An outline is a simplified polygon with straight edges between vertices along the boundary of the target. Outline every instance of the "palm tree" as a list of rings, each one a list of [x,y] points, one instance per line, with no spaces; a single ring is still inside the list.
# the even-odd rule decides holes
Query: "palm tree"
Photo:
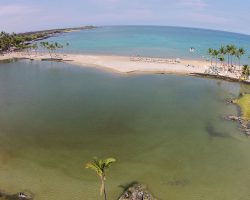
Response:
[[[231,50],[230,45],[226,45],[226,51],[228,64],[229,67],[229,63],[230,59],[229,60],[230,52]]]
[[[219,50],[219,53],[224,56],[226,53],[226,48],[223,46],[221,46]]]
[[[35,52],[36,56],[37,54],[38,47],[37,43],[34,43],[31,47]]]
[[[245,49],[244,48],[240,48],[237,50],[237,54],[236,55],[239,61],[239,68],[241,64],[240,60],[241,62],[241,58],[245,53]]]
[[[218,58],[220,60],[221,64],[222,67],[223,65],[224,60],[225,62],[225,58],[224,57],[221,53]]]
[[[222,66],[224,67],[225,56],[227,53],[227,49],[223,46],[221,46],[219,50],[219,59],[220,61]]]
[[[105,200],[107,200],[106,189],[105,187],[106,173],[105,173],[108,168],[109,168],[112,163],[116,162],[116,159],[112,158],[108,158],[104,160],[99,160],[96,158],[94,158],[92,162],[86,164],[86,168],[94,170],[100,178],[101,180],[100,195],[104,194],[104,196]]]
[[[243,75],[244,79],[248,79],[248,78],[250,75],[250,66],[246,65],[243,65],[242,72],[242,77]]]
[[[234,56],[236,52],[236,48],[235,45],[234,45],[230,44],[232,45],[227,45],[226,48],[226,52],[228,56],[228,67],[230,63],[230,59],[231,61],[231,66],[232,64],[232,60],[233,54]],[[231,56],[231,60],[230,58]]]
[[[236,49],[235,45],[231,45],[231,49],[230,53],[231,57],[231,66],[233,66],[233,56],[236,56],[237,52],[237,47]]]
[[[213,56],[214,49],[210,48],[208,49],[208,53],[210,57],[211,62],[211,66],[212,66]]]
[[[216,60],[216,67],[217,65],[219,53],[219,50],[218,52],[215,48],[212,53],[213,57],[214,56]]]
[[[47,42],[40,42],[40,45],[45,51],[49,45],[49,43]]]

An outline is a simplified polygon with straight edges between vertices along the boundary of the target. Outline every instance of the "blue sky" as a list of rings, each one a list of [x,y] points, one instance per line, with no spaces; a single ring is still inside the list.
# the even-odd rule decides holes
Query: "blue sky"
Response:
[[[20,32],[53,28],[66,27],[71,27],[85,25],[166,25],[175,26],[196,27],[229,31],[250,34],[250,0],[161,0],[70,0],[0,0],[0,30]]]

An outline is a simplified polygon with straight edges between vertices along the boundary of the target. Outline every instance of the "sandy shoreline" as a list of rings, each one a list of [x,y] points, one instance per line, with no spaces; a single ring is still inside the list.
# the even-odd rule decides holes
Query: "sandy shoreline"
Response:
[[[205,74],[208,69],[211,63],[206,61],[190,60],[181,59],[176,62],[172,59],[152,58],[140,58],[124,56],[104,55],[99,55],[77,54],[64,54],[60,53],[56,55],[58,56],[53,56],[53,58],[61,58],[63,62],[80,66],[85,67],[93,67],[118,73],[151,73],[180,74],[188,75],[193,74]],[[47,53],[33,53],[29,55],[22,53],[12,53],[0,56],[0,60],[12,59],[13,58],[30,58],[35,60],[39,60],[49,58],[51,56]],[[226,77],[236,79],[240,78],[234,73],[226,72]]]
[[[151,58],[150,57],[151,61],[146,60],[136,61],[131,60],[131,57],[125,56],[98,55],[78,54],[57,54],[57,58],[62,58],[63,62],[75,64],[82,66],[93,67],[98,67],[122,73],[142,72],[143,73],[175,73],[182,74],[199,73],[203,73],[207,67],[209,63],[204,61],[188,60],[181,60],[180,63],[175,63],[169,62],[160,58]],[[3,60],[17,58],[30,58],[35,60],[39,60],[47,58],[50,58],[49,54],[33,53],[29,56],[30,55],[19,53],[11,53],[9,54],[5,54],[4,56],[0,56],[0,60]],[[188,68],[187,65],[191,65]]]

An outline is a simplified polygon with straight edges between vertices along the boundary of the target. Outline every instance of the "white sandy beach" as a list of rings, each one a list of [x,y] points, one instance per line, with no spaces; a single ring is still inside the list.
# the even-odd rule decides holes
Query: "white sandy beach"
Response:
[[[141,59],[132,58],[127,56],[101,55],[75,54],[57,54],[57,58],[62,58],[64,62],[84,67],[93,67],[115,72],[118,73],[155,73],[178,74],[187,74],[199,73],[203,74],[210,66],[210,62],[205,61],[191,60],[182,60],[182,59],[178,62],[171,62],[171,59],[153,58],[145,58]],[[0,60],[15,58],[31,58],[35,60],[40,60],[46,58],[50,58],[50,55],[45,53],[37,53],[37,54],[33,52],[31,55],[29,55],[22,53],[15,53],[5,54],[4,56],[0,56]],[[240,78],[233,73],[227,72],[226,76],[232,78]]]
[[[65,62],[75,64],[82,66],[93,67],[99,67],[107,70],[111,70],[122,73],[129,73],[133,72],[144,73],[173,73],[182,74],[199,73],[203,73],[209,63],[204,61],[186,60],[181,60],[180,63],[171,63],[166,61],[159,58],[152,58],[151,57],[152,61],[144,61],[146,60],[134,61],[130,59],[132,58],[125,56],[96,55],[78,54],[69,54],[65,55],[61,54],[57,54],[59,58],[63,58]],[[34,53],[30,56],[26,54],[14,53],[6,54],[4,56],[0,56],[0,60],[15,58],[31,58],[35,60],[40,60],[46,58],[50,58],[49,54],[34,54]],[[157,59],[163,60],[161,62],[157,62]],[[188,68],[187,65],[191,65]]]

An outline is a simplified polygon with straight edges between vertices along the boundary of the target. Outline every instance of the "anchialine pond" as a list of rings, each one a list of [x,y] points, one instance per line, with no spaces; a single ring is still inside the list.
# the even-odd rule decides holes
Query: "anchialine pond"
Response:
[[[107,191],[109,199],[116,199],[122,191],[122,186],[134,181],[146,184],[155,196],[160,199],[187,200],[250,200],[250,186],[250,139],[239,131],[237,123],[224,120],[223,117],[230,114],[237,115],[237,107],[233,105],[224,103],[226,98],[237,98],[242,90],[250,90],[249,86],[217,80],[173,75],[124,75],[114,74],[96,69],[59,63],[32,61],[16,61],[18,62],[0,63],[0,189],[10,193],[14,193],[25,190],[32,191],[35,195],[35,200],[82,199],[99,199],[99,181],[97,176],[91,171],[84,169],[84,164],[95,156],[102,157],[115,157],[117,161],[108,172],[107,183]]]

